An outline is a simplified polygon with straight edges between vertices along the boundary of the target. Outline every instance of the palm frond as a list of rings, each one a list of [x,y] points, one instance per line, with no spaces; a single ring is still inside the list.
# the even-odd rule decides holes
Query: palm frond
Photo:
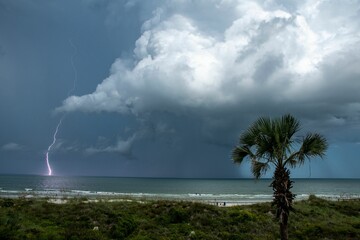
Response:
[[[256,179],[258,179],[263,175],[266,173],[270,166],[268,161],[266,162],[261,162],[254,159],[252,161],[252,169],[251,167],[252,172]]]
[[[309,133],[304,137],[302,147],[301,145],[301,150],[300,154],[304,156],[306,158],[315,157],[319,157],[323,158],[328,147],[328,144],[326,139],[321,135],[317,133]]]
[[[300,147],[299,151],[291,155],[287,161],[290,165],[294,166],[298,164],[302,165],[306,161],[304,160],[309,159],[312,157],[318,157],[323,158],[328,147],[328,144],[326,139],[321,135],[317,133],[309,133],[303,138],[301,147]],[[293,162],[296,160],[296,163]]]
[[[241,164],[246,157],[253,158],[254,156],[254,155],[249,148],[250,147],[244,146],[238,146],[236,147],[235,147],[232,153],[232,159],[234,163]]]
[[[259,136],[263,134],[264,130],[265,129],[269,128],[270,120],[267,118],[264,117],[260,118],[250,126],[248,130],[243,133],[240,137],[240,145],[254,146],[254,145],[258,144],[259,140]]]
[[[285,133],[284,140],[291,140],[294,134],[300,131],[300,122],[291,115],[287,114],[288,115],[284,115],[281,119],[281,127],[283,132]]]
[[[291,166],[289,167],[294,167],[298,164],[298,160],[297,162],[296,158],[292,157],[290,158],[289,158],[286,160],[284,165],[290,164],[289,165]]]
[[[261,118],[260,118],[251,125],[248,130],[241,135],[240,140],[240,144],[246,145],[251,148],[252,147],[254,147],[254,151],[255,155],[259,158],[263,158],[263,154],[268,154],[272,149],[271,137],[270,135],[272,131],[271,130],[271,122],[270,118],[267,118],[263,117]]]
[[[300,125],[299,121],[292,116],[288,114],[280,118],[274,120],[274,130],[273,128],[274,136],[274,141],[276,144],[277,153],[277,157],[282,159],[286,157],[286,155],[292,151],[292,147],[294,140],[294,134],[300,130]]]
[[[258,158],[262,158],[267,156],[269,158],[274,157],[274,147],[273,140],[271,137],[271,136],[264,135],[260,135],[258,138],[258,142],[256,148],[256,155]]]

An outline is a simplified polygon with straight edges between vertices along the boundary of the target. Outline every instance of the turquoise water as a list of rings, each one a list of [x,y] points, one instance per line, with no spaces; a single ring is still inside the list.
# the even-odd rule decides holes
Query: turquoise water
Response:
[[[209,201],[216,200],[234,202],[253,202],[270,201],[272,197],[272,189],[269,187],[271,180],[267,179],[256,181],[252,179],[180,179],[158,178],[131,178],[109,177],[76,177],[54,176],[16,175],[0,175],[0,196],[6,197],[29,196],[72,197],[82,196],[91,197],[131,197],[165,199],[180,199]],[[320,197],[333,199],[340,198],[360,198],[360,179],[294,179],[294,184],[293,193],[297,194],[297,199],[306,199],[310,194],[314,194]]]

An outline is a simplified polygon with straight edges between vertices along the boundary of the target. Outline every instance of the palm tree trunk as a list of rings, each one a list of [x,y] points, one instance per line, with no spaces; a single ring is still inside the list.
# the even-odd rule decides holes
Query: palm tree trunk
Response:
[[[285,215],[279,218],[283,220],[280,220],[279,224],[280,228],[280,232],[281,240],[288,240],[288,215],[283,214]],[[287,218],[286,219],[286,220],[283,219]]]
[[[276,216],[279,220],[280,232],[281,240],[288,240],[288,225],[289,211],[292,210],[292,202],[295,197],[295,195],[291,193],[290,189],[292,188],[292,182],[290,179],[290,171],[286,168],[282,166],[277,166],[274,173],[273,180],[270,186],[272,186],[274,192],[273,197],[273,201],[272,205],[277,207]]]

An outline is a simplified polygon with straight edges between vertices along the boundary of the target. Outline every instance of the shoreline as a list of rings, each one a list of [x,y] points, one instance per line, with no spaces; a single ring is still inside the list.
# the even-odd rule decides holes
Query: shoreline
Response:
[[[238,195],[234,194],[230,195],[198,194],[165,194],[143,193],[125,193],[103,192],[79,191],[76,190],[72,191],[59,191],[55,190],[41,191],[35,191],[31,189],[27,189],[24,191],[7,191],[0,189],[0,198],[21,199],[45,199],[49,202],[57,204],[64,204],[73,199],[81,199],[85,202],[141,202],[161,201],[188,202],[196,202],[221,207],[227,207],[249,205],[261,203],[269,203],[273,200],[271,195]],[[336,195],[308,194],[297,195],[295,202],[304,200],[308,200],[311,195],[315,196],[318,198],[331,201],[353,200],[360,199],[360,195],[356,194],[352,194],[347,194]]]

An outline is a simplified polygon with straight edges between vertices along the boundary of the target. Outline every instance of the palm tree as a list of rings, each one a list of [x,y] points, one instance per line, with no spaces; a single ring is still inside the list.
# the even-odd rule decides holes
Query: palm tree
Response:
[[[279,220],[280,230],[280,235],[282,240],[288,240],[288,223],[289,211],[292,210],[292,202],[296,195],[290,191],[293,181],[290,180],[290,172],[288,167],[294,167],[303,165],[306,160],[315,157],[319,157],[323,158],[328,145],[327,140],[319,134],[315,133],[309,133],[302,137],[296,137],[295,135],[300,129],[300,122],[290,115],[285,115],[280,118],[273,119],[263,117],[254,122],[240,137],[239,145],[233,149],[232,156],[234,163],[240,164],[246,159],[251,160],[251,170],[256,179],[258,179],[269,170],[271,166],[275,167],[272,184],[270,185],[273,189],[273,201],[272,205],[276,207],[276,216]]]

